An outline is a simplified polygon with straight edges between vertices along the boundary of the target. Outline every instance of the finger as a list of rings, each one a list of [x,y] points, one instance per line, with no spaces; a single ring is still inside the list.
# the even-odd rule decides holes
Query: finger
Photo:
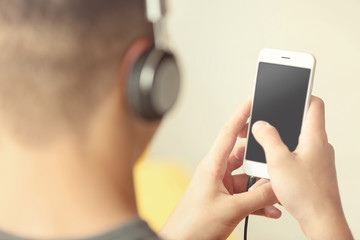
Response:
[[[261,186],[262,185],[263,185],[270,182],[269,180],[265,179],[261,179],[257,181],[254,185],[250,187],[249,191],[251,191]]]
[[[335,151],[334,147],[330,144],[328,144],[330,150],[331,156],[331,158],[334,162],[335,160]]]
[[[231,118],[225,125],[220,132],[211,149],[208,156],[209,161],[211,161],[211,166],[215,168],[214,174],[217,174],[220,179],[222,179],[224,175],[226,170],[227,160],[235,144],[239,132],[244,126],[250,114],[251,102],[251,98],[248,98],[239,108]]]
[[[234,193],[235,194],[246,192],[247,183],[249,176],[245,174],[239,174],[237,175],[233,175],[232,177],[233,181],[233,185]]]
[[[247,122],[245,125],[240,131],[238,135],[239,138],[247,138],[247,136],[249,125]]]
[[[250,188],[248,191],[252,191],[256,189],[265,184],[270,183],[270,180],[266,179],[260,179],[251,187]],[[277,198],[277,203],[280,204],[280,203]]]
[[[238,144],[237,144],[235,148],[233,150],[228,160],[228,165],[227,167],[230,172],[232,172],[237,169],[241,167],[243,163],[243,160],[245,149],[246,142],[242,142]]]
[[[257,215],[266,217],[276,219],[280,218],[282,214],[281,210],[280,210],[274,206],[267,206],[267,207],[260,209],[252,213],[252,215]]]
[[[319,97],[312,96],[311,101],[302,130],[301,135],[305,135],[310,137],[308,138],[312,138],[315,136],[327,141],[327,139],[325,127],[325,105],[322,99],[318,98]]]
[[[233,182],[234,194],[245,192],[246,192],[247,184],[247,182],[249,178],[249,176],[245,174],[239,174],[237,175],[233,175],[232,178],[233,178]],[[255,183],[249,190],[250,191],[252,191],[257,188],[265,184],[270,182],[269,180],[265,179],[261,179]]]
[[[254,125],[252,129],[252,133],[257,141],[263,148],[265,152],[267,164],[270,172],[272,167],[281,168],[289,163],[288,159],[292,156],[288,148],[283,142],[277,130],[272,126],[268,123],[261,121],[257,121]]]
[[[241,193],[242,194],[233,195],[235,203],[234,204],[238,209],[240,211],[244,212],[245,209],[245,214],[248,215],[251,213],[263,208],[273,205],[277,203],[277,199],[274,193],[270,183],[266,183],[259,187],[253,190],[253,191]]]

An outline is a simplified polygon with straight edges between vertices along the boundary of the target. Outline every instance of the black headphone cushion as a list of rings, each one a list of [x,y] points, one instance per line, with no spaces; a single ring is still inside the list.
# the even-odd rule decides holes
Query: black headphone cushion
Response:
[[[144,53],[135,63],[131,71],[127,86],[127,101],[131,111],[141,118],[148,120],[154,120],[162,118],[174,105],[178,96],[180,87],[180,73],[177,62],[172,54],[158,49],[151,49]]]

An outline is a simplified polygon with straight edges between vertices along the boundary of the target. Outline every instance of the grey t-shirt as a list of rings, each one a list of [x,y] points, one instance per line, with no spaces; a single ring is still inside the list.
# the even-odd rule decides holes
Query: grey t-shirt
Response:
[[[89,238],[83,239],[72,239],[75,240],[161,240],[150,228],[146,222],[138,218],[137,219],[132,220],[118,228],[105,234]],[[26,240],[27,238],[18,237],[0,231],[0,240]]]

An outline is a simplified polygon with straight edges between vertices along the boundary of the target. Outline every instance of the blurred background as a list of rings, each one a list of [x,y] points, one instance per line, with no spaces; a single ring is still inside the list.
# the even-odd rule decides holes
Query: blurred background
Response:
[[[198,163],[208,151],[220,128],[241,102],[253,91],[253,87],[258,53],[264,47],[274,48],[312,53],[317,59],[317,67],[315,75],[313,94],[321,97],[326,103],[327,130],[330,142],[335,146],[339,186],[345,213],[355,238],[360,240],[360,189],[359,185],[360,153],[359,141],[360,127],[360,1],[356,0],[329,1],[247,0],[169,0],[170,10],[168,18],[168,26],[172,44],[179,57],[183,72],[183,84],[180,98],[174,111],[166,118],[149,151],[146,163],[150,162],[154,173],[168,172],[161,177],[147,176],[142,179],[157,178],[153,181],[163,182],[167,180],[167,185],[156,190],[168,190],[164,200],[169,209],[160,215],[151,211],[146,212],[147,216],[158,215],[157,228],[165,221],[167,215],[180,197]],[[249,239],[306,239],[295,220],[284,210],[281,220],[272,220],[253,216],[250,221],[249,232]],[[241,222],[233,239],[241,239],[243,226]],[[142,204],[151,207],[151,199]],[[154,195],[153,190],[140,196]]]

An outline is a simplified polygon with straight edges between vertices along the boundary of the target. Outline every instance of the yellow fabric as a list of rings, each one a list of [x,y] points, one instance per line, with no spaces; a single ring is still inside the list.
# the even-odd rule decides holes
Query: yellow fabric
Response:
[[[181,197],[185,191],[190,179],[189,174],[181,167],[170,164],[154,163],[154,161],[140,161],[135,168],[135,186],[139,211],[140,215],[147,221],[153,229],[157,231],[161,228]]]
[[[184,168],[175,164],[163,163],[161,162],[171,162],[169,161],[158,161],[141,160],[136,166],[134,171],[135,179],[135,186],[139,211],[140,216],[149,223],[149,224],[155,231],[159,231],[185,191],[190,179],[190,173]],[[234,237],[230,237],[229,239],[234,239]]]

